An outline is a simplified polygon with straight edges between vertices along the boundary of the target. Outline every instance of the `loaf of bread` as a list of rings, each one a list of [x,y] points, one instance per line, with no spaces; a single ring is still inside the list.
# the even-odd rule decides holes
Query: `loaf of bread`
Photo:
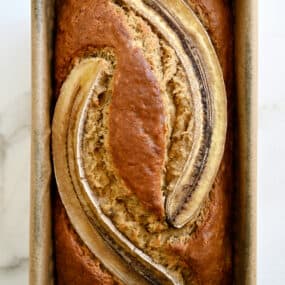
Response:
[[[58,0],[56,6],[54,73],[54,92],[56,100],[71,92],[75,101],[88,95],[88,103],[74,104],[71,114],[59,114],[70,118],[70,128],[79,128],[78,133],[71,134],[72,148],[77,159],[77,143],[83,156],[78,160],[85,174],[79,171],[78,178],[86,182],[103,217],[101,221],[94,221],[94,226],[106,242],[131,269],[141,275],[148,284],[231,284],[232,260],[231,224],[232,162],[233,153],[232,140],[232,74],[233,66],[232,43],[232,13],[231,0],[187,0],[188,9],[193,11],[207,32],[215,49],[220,66],[215,66],[217,73],[222,70],[221,85],[225,81],[227,102],[226,114],[227,130],[223,144],[223,127],[215,138],[215,128],[226,125],[223,119],[222,93],[219,88],[216,105],[220,108],[216,120],[213,115],[206,113],[200,121],[196,108],[195,85],[191,80],[191,72],[186,70],[187,52],[181,53],[175,37],[181,33],[170,21],[163,22],[157,19],[157,26],[150,21],[156,14],[167,13],[170,3],[175,4],[183,0],[161,1],[161,6],[152,5],[153,1],[129,0]],[[82,284],[87,285],[128,284],[94,253],[81,238],[70,221],[60,196],[55,190],[53,209],[56,284]],[[201,132],[202,140],[198,144],[197,131],[200,122],[203,128]],[[186,188],[182,181],[196,178],[203,182],[191,182]],[[72,118],[84,113],[84,125]],[[55,170],[59,193],[63,190],[60,185],[55,162]],[[112,231],[102,226],[106,219],[112,226]],[[210,157],[217,140],[217,156]],[[53,156],[61,156],[54,143]],[[75,176],[76,168],[69,168],[71,178]],[[213,180],[205,178],[206,172],[214,175]],[[128,250],[123,241],[132,245],[133,251]],[[168,24],[174,35],[165,33]],[[201,59],[201,65],[207,69],[206,59]],[[62,124],[56,116],[52,125]],[[195,146],[199,146],[196,157],[194,152]],[[136,5],[143,8],[135,10]],[[56,130],[53,139],[57,139]],[[179,19],[175,22],[180,27]]]

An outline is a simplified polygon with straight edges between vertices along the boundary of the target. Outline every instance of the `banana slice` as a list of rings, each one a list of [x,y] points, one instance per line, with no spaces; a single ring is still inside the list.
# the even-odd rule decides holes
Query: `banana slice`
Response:
[[[183,170],[173,190],[166,198],[166,216],[169,224],[176,228],[180,228],[189,222],[193,221],[197,215],[212,186],[220,164],[224,150],[225,139],[226,135],[227,117],[226,96],[222,73],[212,46],[208,37],[199,21],[186,4],[182,1],[147,1],[145,6],[142,1],[129,0],[128,3],[154,26],[158,29],[175,51],[178,57],[184,66],[191,89],[195,121],[194,138],[194,143]],[[168,26],[169,22],[171,27]]]
[[[92,224],[113,250],[127,261],[132,263],[134,268],[146,279],[151,281],[151,283],[156,284],[162,280],[164,284],[177,284],[177,280],[168,273],[166,269],[159,265],[154,263],[151,258],[138,249],[133,246],[129,240],[125,238],[123,234],[119,232],[109,219],[101,210],[99,202],[90,187],[88,181],[85,175],[81,150],[82,150],[82,134],[86,119],[86,112],[91,101],[107,89],[103,84],[106,76],[110,75],[111,65],[105,60],[101,58],[87,58],[76,64],[63,85],[54,115],[53,134],[53,142],[55,170],[60,193],[67,190],[75,192],[92,222]],[[118,263],[115,267],[109,259],[105,264],[108,269],[111,266],[118,268]],[[127,277],[123,276],[128,279],[128,284],[138,284],[130,282],[131,275]],[[67,199],[63,193],[63,200]],[[105,258],[101,256],[103,263]]]

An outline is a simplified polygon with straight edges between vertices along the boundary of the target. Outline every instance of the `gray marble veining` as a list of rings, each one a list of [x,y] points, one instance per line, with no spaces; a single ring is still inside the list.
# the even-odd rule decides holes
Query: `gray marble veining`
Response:
[[[30,10],[30,1],[14,0],[16,1],[1,1],[0,20],[0,36],[1,40],[0,51],[0,83],[1,88],[0,95],[0,284],[10,285],[28,285],[29,230],[30,160],[30,125],[31,103],[31,77]]]
[[[30,153],[30,92],[19,92],[15,97],[6,107],[0,109],[0,226],[2,233],[0,239],[0,285],[1,279],[11,275],[12,278],[11,272],[18,272],[28,265],[28,243],[29,237],[28,233],[29,223],[29,187],[30,167],[29,167]],[[22,282],[27,282],[27,279]]]

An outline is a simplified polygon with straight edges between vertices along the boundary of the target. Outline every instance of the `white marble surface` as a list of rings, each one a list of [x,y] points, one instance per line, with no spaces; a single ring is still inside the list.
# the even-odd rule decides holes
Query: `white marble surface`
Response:
[[[284,171],[285,151],[285,144],[282,142],[285,137],[285,90],[283,86],[285,79],[285,72],[284,68],[285,60],[285,17],[284,13],[285,5],[285,0],[259,0],[259,6],[260,14],[259,21],[260,29],[259,36],[260,40],[259,57],[259,121],[258,174],[258,284],[285,284],[285,208],[284,204],[285,198],[285,175]]]
[[[30,141],[29,137],[30,113],[30,0],[10,0],[1,2],[0,19],[0,81],[1,85],[0,100],[0,211],[0,284],[28,284],[28,259],[29,171]],[[283,164],[285,159],[285,145],[283,141],[285,137],[285,93],[283,85],[285,78],[284,64],[285,60],[285,18],[284,14],[285,4],[284,0],[259,0],[260,17],[259,82],[259,105],[258,190],[258,283],[263,285],[272,284],[280,285],[285,284],[285,230],[284,226],[285,216],[285,177]]]
[[[0,284],[28,284],[28,249],[29,235],[28,231],[29,225],[29,179],[30,173],[29,169],[30,147],[30,97],[31,93],[30,80],[30,5],[28,0],[10,0],[8,1],[1,1],[0,18],[0,36],[1,40],[0,49],[0,84],[1,88],[0,97],[0,216]]]

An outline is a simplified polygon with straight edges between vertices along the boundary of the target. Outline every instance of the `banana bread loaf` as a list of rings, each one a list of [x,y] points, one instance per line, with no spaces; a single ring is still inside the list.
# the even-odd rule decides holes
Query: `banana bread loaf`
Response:
[[[190,168],[191,152],[196,146],[196,129],[199,122],[195,119],[194,83],[190,80],[181,55],[173,42],[170,34],[168,39],[163,32],[164,24],[158,21],[158,26],[153,25],[142,8],[141,13],[131,6],[137,0],[57,0],[56,8],[54,74],[55,84],[54,93],[55,99],[70,90],[70,82],[79,76],[81,66],[87,70],[94,63],[96,76],[88,90],[92,90],[85,112],[80,141],[84,177],[97,200],[102,213],[123,237],[152,261],[162,267],[173,279],[166,281],[158,276],[146,278],[147,282],[158,284],[184,284],[231,284],[232,256],[231,229],[232,156],[232,80],[233,76],[232,31],[232,12],[231,2],[226,0],[186,0],[187,4],[197,16],[208,33],[217,54],[226,88],[227,104],[227,130],[223,153],[214,181],[202,202],[194,209],[191,218],[186,205],[191,198],[197,205],[196,191],[180,186],[180,181],[186,179]],[[56,192],[54,196],[53,212],[56,284],[124,284],[120,277],[109,270],[84,243],[70,222],[60,197]],[[85,90],[80,84],[74,83],[72,91],[83,97]],[[200,147],[200,152],[208,153],[206,134]],[[129,261],[129,266],[141,273],[141,267]],[[82,84],[89,84],[88,77],[80,74]],[[145,1],[157,14],[164,12]],[[175,202],[166,204],[169,196],[184,198],[173,198]],[[201,173],[207,168],[207,164],[200,164]],[[108,231],[101,231],[102,236],[106,238]],[[206,132],[210,133],[205,118]],[[80,113],[81,109],[75,109],[74,113]],[[180,30],[173,28],[174,34]],[[189,192],[185,198],[183,191]],[[178,207],[179,201],[185,203]],[[55,120],[52,124],[61,124]]]

